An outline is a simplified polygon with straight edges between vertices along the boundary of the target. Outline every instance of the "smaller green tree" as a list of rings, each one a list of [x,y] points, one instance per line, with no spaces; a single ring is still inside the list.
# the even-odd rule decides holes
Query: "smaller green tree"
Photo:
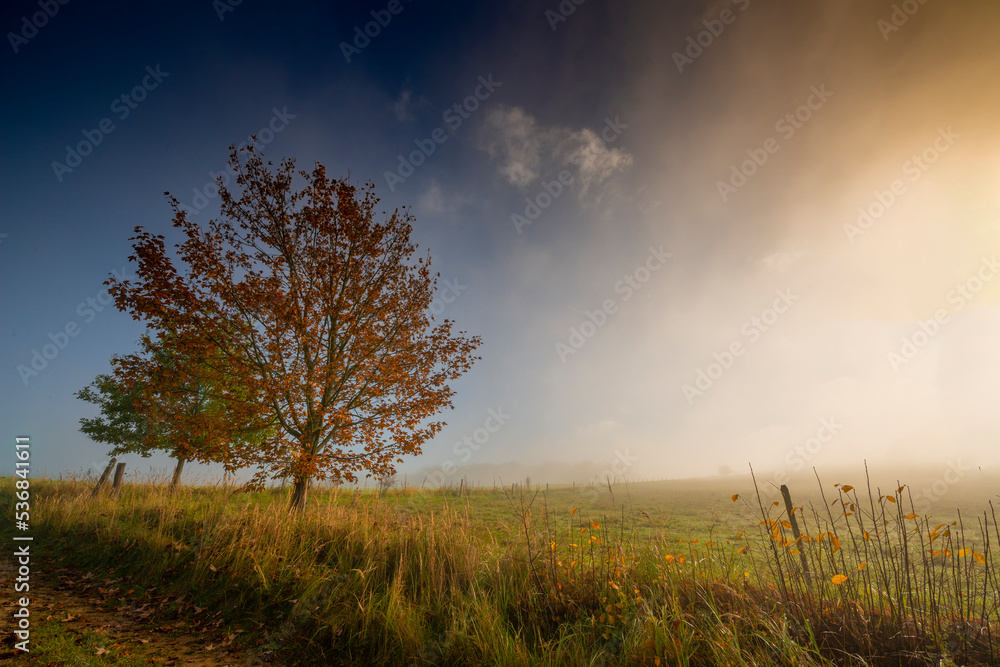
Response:
[[[176,461],[170,487],[177,487],[186,461],[193,460],[207,463],[218,462],[225,464],[227,472],[233,472],[233,448],[258,446],[273,434],[273,426],[250,415],[241,420],[226,420],[223,396],[234,392],[245,399],[251,398],[239,387],[227,389],[224,360],[216,354],[206,353],[195,356],[189,348],[183,353],[179,352],[178,335],[162,333],[155,340],[147,334],[141,338],[141,352],[112,358],[113,375],[98,375],[92,384],[77,393],[77,397],[100,406],[101,417],[81,419],[81,430],[93,440],[113,445],[110,455],[133,453],[146,457],[159,450],[168,452]]]
[[[136,410],[134,402],[141,388],[137,386],[127,387],[115,377],[108,374],[99,374],[92,383],[77,392],[75,396],[80,399],[99,406],[100,416],[80,419],[80,430],[93,441],[114,445],[108,455],[113,456],[128,453],[136,453],[148,457],[152,451],[148,448],[149,436],[149,423],[147,418]]]

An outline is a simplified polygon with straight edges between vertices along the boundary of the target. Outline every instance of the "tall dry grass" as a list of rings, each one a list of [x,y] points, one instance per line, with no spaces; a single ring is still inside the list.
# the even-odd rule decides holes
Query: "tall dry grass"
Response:
[[[168,489],[165,484],[126,484],[119,496],[91,499],[89,484],[33,481],[32,520],[39,549],[51,556],[60,554],[87,568],[107,567],[135,582],[181,591],[233,621],[258,623],[249,652],[252,661],[287,664],[710,665],[893,664],[998,664],[997,525],[992,513],[940,527],[902,510],[905,488],[877,498],[840,485],[826,507],[794,508],[800,538],[793,539],[788,512],[758,498],[746,505],[758,514],[741,533],[668,541],[666,520],[620,502],[616,531],[571,507],[548,507],[544,493],[504,489],[511,522],[503,527],[476,519],[476,504],[497,492],[477,489],[446,497],[442,509],[411,514],[399,510],[421,490],[399,489],[368,493],[333,488],[316,493],[304,513],[288,514],[286,499],[277,490],[248,494],[217,487]],[[14,487],[5,479],[0,494],[9,507]]]

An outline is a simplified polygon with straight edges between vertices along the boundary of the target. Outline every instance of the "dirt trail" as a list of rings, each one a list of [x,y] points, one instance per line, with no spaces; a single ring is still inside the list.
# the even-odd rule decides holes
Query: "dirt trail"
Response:
[[[134,656],[151,665],[212,667],[261,664],[248,659],[251,652],[233,645],[239,634],[228,634],[220,615],[186,602],[182,597],[157,595],[155,591],[132,586],[112,574],[101,579],[90,573],[63,568],[41,573],[32,571],[29,594],[14,593],[14,566],[9,557],[0,562],[0,596],[3,640],[0,649],[0,664],[31,664],[20,651],[15,652],[11,623],[17,597],[29,596],[32,628],[49,623],[59,623],[70,635],[77,637],[89,632],[107,637],[107,657],[113,660],[115,653]],[[32,648],[39,648],[33,637]]]

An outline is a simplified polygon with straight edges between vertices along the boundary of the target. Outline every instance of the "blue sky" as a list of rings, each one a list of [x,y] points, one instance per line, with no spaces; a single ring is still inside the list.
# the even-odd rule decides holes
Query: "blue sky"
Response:
[[[485,339],[481,361],[460,383],[446,430],[400,471],[489,463],[562,466],[585,478],[627,459],[630,477],[712,475],[722,466],[786,470],[868,460],[941,463],[951,455],[982,466],[996,466],[998,280],[992,281],[999,237],[996,31],[1000,10],[994,3],[893,3],[674,2],[346,3],[179,2],[162,5],[7,2],[0,15],[4,33],[0,234],[2,341],[0,354],[0,441],[31,435],[35,470],[53,474],[103,465],[107,449],[78,433],[78,420],[94,411],[72,395],[109,367],[110,356],[132,351],[143,328],[109,304],[103,282],[112,271],[127,271],[131,232],[137,224],[172,238],[167,190],[204,222],[218,212],[211,176],[225,167],[229,148],[260,132],[266,158],[325,163],[332,175],[373,182],[386,207],[410,206],[417,218],[413,236],[442,276],[442,314]],[[511,417],[487,437],[483,424],[500,409]],[[166,459],[132,459],[131,468],[165,467]],[[400,161],[423,162],[400,182]],[[12,471],[13,455],[0,458],[0,472]]]

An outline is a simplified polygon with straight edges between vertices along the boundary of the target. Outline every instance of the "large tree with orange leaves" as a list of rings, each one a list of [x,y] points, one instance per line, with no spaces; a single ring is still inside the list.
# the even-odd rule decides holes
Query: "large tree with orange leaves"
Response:
[[[412,214],[398,211],[377,215],[373,184],[358,187],[344,180],[327,178],[325,167],[317,163],[312,172],[298,171],[290,158],[275,167],[251,147],[231,152],[230,163],[237,176],[233,192],[219,179],[221,214],[203,228],[189,218],[172,196],[173,224],[186,238],[176,246],[182,268],[176,267],[162,237],[137,226],[133,244],[138,268],[136,281],[107,280],[117,307],[159,331],[172,331],[178,351],[176,371],[185,372],[185,364],[221,358],[227,386],[243,386],[243,392],[228,392],[220,398],[229,408],[216,416],[223,434],[250,420],[275,420],[277,435],[249,446],[234,447],[229,454],[239,465],[259,467],[249,484],[258,487],[268,478],[293,477],[292,507],[303,508],[310,478],[354,481],[363,470],[377,477],[389,475],[404,454],[419,454],[421,445],[444,426],[435,416],[451,404],[453,392],[448,383],[471,369],[481,338],[452,332],[453,321],[435,322],[429,311],[438,279],[430,271],[430,256],[413,258],[417,247],[410,241]],[[301,189],[294,189],[297,175],[305,181]]]

